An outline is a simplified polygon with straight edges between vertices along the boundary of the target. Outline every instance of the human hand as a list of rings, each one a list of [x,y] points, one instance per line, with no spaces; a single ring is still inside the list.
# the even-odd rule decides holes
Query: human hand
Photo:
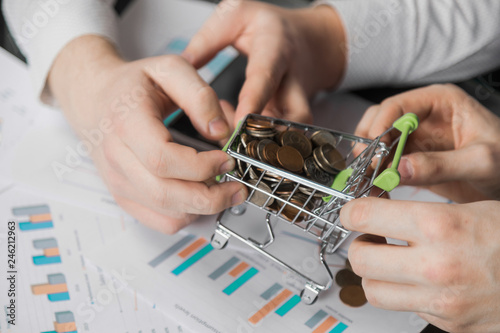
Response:
[[[216,184],[208,179],[234,168],[234,160],[222,151],[214,151],[197,153],[194,149],[174,143],[162,121],[168,114],[180,107],[184,110],[200,133],[209,139],[218,140],[225,138],[231,133],[215,93],[198,75],[195,69],[180,56],[164,56],[128,62],[122,60],[107,41],[95,36],[85,36],[72,41],[58,56],[49,76],[50,87],[76,132],[86,140],[91,136],[95,139],[90,149],[92,157],[106,184],[120,206],[133,216],[148,226],[166,233],[173,233],[184,226],[198,214],[213,214],[231,206],[242,203],[247,196],[244,186],[235,182]]]
[[[500,212],[500,201],[486,201],[467,204],[451,204],[410,202],[373,198],[354,199],[341,209],[340,220],[346,229],[367,233],[354,240],[349,249],[349,259],[355,273],[363,278],[362,283],[367,299],[373,306],[390,310],[415,312],[427,321],[449,332],[500,332]],[[408,241],[408,246],[387,245],[383,236]]]
[[[409,136],[404,155],[398,167],[402,184],[419,186],[427,188],[438,194],[458,202],[466,202],[491,199],[500,199],[500,178],[497,173],[500,168],[500,119],[459,88],[452,85],[434,85],[403,93],[388,99],[378,105],[368,109],[357,127],[356,134],[363,137],[374,138],[390,128],[395,120],[406,113],[416,113],[420,120],[419,128]],[[396,138],[392,137],[383,140],[390,141]]]
[[[343,74],[346,63],[344,51],[341,47],[345,39],[342,23],[335,10],[328,6],[296,10],[289,10],[274,6],[250,1],[227,0],[221,3],[213,15],[192,39],[183,55],[197,68],[203,66],[221,50],[231,44],[242,53],[248,56],[248,65],[246,71],[246,80],[240,94],[236,112],[235,123],[249,113],[260,113],[270,116],[300,122],[311,122],[312,118],[309,107],[308,98],[320,90],[337,86]]]

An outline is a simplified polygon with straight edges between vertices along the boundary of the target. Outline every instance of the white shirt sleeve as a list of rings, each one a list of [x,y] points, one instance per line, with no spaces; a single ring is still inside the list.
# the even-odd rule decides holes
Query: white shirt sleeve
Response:
[[[49,71],[56,57],[66,44],[77,37],[89,34],[103,36],[116,44],[117,38],[116,16],[112,4],[113,0],[3,0],[3,9],[9,29],[21,50],[27,59],[36,95],[40,97],[43,102],[48,103],[52,102],[52,98],[46,83]]]
[[[424,84],[434,82],[451,82],[470,78],[474,76],[494,69],[500,65],[500,6],[500,0],[321,0],[315,4],[327,4],[334,7],[342,19],[346,32],[347,45],[342,46],[347,54],[348,66],[340,88],[349,89],[385,85],[405,85]]]

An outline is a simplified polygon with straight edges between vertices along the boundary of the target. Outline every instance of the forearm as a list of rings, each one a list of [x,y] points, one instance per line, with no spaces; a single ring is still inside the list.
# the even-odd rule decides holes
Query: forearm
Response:
[[[495,0],[473,1],[435,0],[355,0],[349,1],[323,0],[318,3],[328,4],[336,8],[345,26],[347,39],[345,47],[348,59],[347,71],[341,88],[356,88],[379,85],[410,85],[437,82],[446,82],[466,79],[500,66],[500,41],[497,37],[500,33],[500,22],[496,16],[500,9],[500,2]]]
[[[117,40],[116,17],[112,5],[113,0],[80,0],[60,1],[14,0],[5,0],[2,7],[9,29],[28,62],[36,95],[48,104],[51,100],[51,93],[46,84],[47,76],[53,64],[54,60],[62,49],[73,40],[79,37],[87,35],[96,35],[107,39],[113,43]]]

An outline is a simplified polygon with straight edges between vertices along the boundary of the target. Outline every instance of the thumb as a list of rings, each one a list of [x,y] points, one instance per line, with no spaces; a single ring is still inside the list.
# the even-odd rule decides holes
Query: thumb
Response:
[[[398,167],[401,177],[402,184],[406,185],[425,186],[438,184],[455,181],[467,181],[481,179],[487,171],[480,161],[481,157],[476,148],[472,146],[466,148],[455,150],[439,152],[420,152],[407,155],[402,158]]]
[[[183,53],[182,56],[190,62],[195,68],[200,68],[210,61],[221,50],[235,42],[243,27],[241,20],[236,19],[241,6],[240,1],[222,1],[218,6],[213,15],[207,20],[199,31],[193,37]]]

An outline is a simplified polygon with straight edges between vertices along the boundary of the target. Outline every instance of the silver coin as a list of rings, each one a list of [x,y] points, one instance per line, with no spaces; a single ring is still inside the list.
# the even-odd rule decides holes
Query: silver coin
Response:
[[[257,180],[252,179],[248,181],[248,183],[256,187],[265,192],[265,193],[260,192],[262,191],[255,190],[253,194],[249,199],[249,201],[260,207],[266,206],[267,207],[273,204],[274,202],[274,198],[270,196],[271,192],[272,192],[270,187],[266,184],[262,182],[259,183],[258,180]],[[253,189],[254,188],[250,188],[248,193],[251,193]],[[266,203],[267,200],[267,205]]]

